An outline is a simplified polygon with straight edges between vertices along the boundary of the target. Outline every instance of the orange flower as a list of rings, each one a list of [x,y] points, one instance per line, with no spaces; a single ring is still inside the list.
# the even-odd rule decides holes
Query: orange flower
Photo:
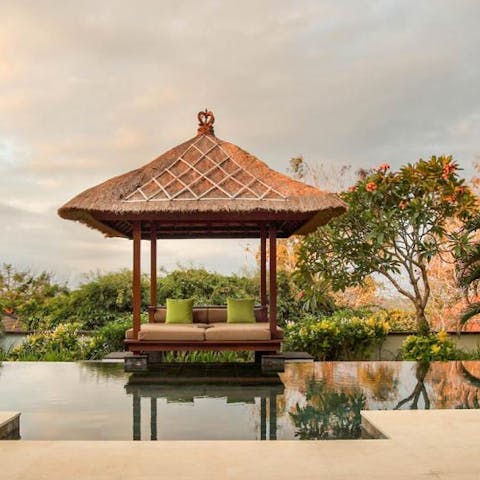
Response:
[[[357,188],[356,186],[353,186],[349,187],[348,191],[350,192],[354,192],[358,189]]]
[[[455,203],[456,201],[456,196],[454,195],[449,195],[445,196],[443,200],[449,203]]]
[[[368,192],[372,192],[376,190],[377,189],[377,185],[373,182],[370,182],[366,184],[366,187],[365,187]]]
[[[378,168],[379,171],[381,171],[385,172],[390,169],[390,165],[386,163],[382,163]]]
[[[461,186],[457,186],[455,189],[456,192],[460,194],[464,193],[465,189],[465,187]]]
[[[447,180],[451,173],[452,173],[456,170],[457,166],[455,163],[451,163],[449,162],[444,164],[443,169],[442,178]]]
[[[400,202],[399,207],[399,208],[403,210],[408,206],[408,202],[404,200]]]
[[[301,300],[305,295],[305,292],[304,291],[300,291],[297,295],[297,300]]]

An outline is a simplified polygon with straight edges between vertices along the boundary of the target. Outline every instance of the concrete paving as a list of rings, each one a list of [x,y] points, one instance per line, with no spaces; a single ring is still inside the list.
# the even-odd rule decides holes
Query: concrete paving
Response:
[[[223,480],[274,479],[278,480],[327,479],[341,480],[364,479],[381,480],[408,479],[480,479],[480,447],[478,443],[480,427],[480,410],[436,410],[432,411],[373,411],[363,412],[364,419],[388,438],[371,440],[307,441],[160,441],[156,442],[54,441],[1,441],[0,446],[0,479],[25,480],[46,478],[50,480],[63,479],[95,480],[148,479]]]

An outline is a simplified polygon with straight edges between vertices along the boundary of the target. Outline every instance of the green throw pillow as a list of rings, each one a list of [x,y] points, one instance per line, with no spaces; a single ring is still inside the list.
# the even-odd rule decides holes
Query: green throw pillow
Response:
[[[255,323],[256,321],[254,311],[254,304],[255,300],[253,298],[243,299],[235,299],[227,298],[227,323]]]
[[[189,324],[193,323],[193,299],[166,299],[166,323],[171,324]]]

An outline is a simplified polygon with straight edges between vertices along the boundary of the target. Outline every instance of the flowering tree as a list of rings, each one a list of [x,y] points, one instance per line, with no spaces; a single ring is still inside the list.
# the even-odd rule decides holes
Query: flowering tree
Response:
[[[335,219],[305,239],[300,249],[298,269],[301,275],[310,276],[314,274],[320,275],[331,284],[334,290],[341,290],[356,285],[361,285],[366,277],[373,274],[380,274],[402,295],[411,301],[415,309],[418,331],[423,334],[428,334],[430,328],[425,313],[430,294],[429,263],[437,255],[459,251],[468,243],[469,233],[460,228],[452,232],[447,226],[455,219],[461,227],[475,212],[475,197],[457,173],[458,167],[450,156],[441,156],[404,166],[397,172],[392,172],[388,164],[383,164],[376,170],[367,171],[357,183],[341,196],[349,206],[347,213]]]
[[[12,314],[21,316],[36,306],[42,304],[49,299],[67,291],[65,286],[55,283],[52,274],[48,272],[42,272],[39,274],[35,274],[28,270],[22,271],[9,264],[2,264],[0,267],[0,314],[4,313],[10,315]]]
[[[480,279],[480,242],[477,235],[475,241],[470,243],[467,248],[461,251],[458,257],[457,269],[458,271],[458,283],[463,289],[467,306],[461,315],[460,322],[463,325],[474,317],[480,314],[480,297],[479,293]],[[480,214],[472,219],[466,227],[468,231],[477,234],[480,230]]]

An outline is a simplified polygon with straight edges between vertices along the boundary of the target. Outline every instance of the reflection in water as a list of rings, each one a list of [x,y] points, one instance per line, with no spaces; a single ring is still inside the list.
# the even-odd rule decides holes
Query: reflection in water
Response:
[[[164,367],[156,374],[130,376],[123,371],[123,365],[94,362],[65,363],[47,362],[4,362],[0,367],[0,410],[21,411],[21,435],[23,439],[48,440],[76,440],[181,439],[266,439],[349,438],[358,436],[360,410],[444,408],[480,408],[480,361],[459,362],[439,362],[423,365],[412,362],[330,362],[288,363],[283,373],[268,375],[261,372],[254,365],[175,365]]]
[[[373,399],[380,401],[386,401],[394,398],[398,390],[398,379],[396,376],[396,372],[391,364],[382,363],[377,365],[373,363],[371,364],[366,364],[358,370],[359,382],[371,391]]]
[[[346,439],[359,438],[361,433],[361,411],[365,406],[366,397],[361,393],[346,393],[342,391],[330,390],[325,383],[312,380],[307,383],[306,405],[301,406],[297,403],[295,411],[289,413],[296,428],[295,435],[301,439],[315,440]]]
[[[170,393],[163,390],[160,392],[155,392],[150,389],[146,390],[129,388],[127,391],[132,394],[133,417],[133,440],[142,440],[141,398],[145,397],[149,398],[150,422],[150,440],[158,440],[158,423],[162,424],[162,418],[158,419],[157,408],[159,400],[166,400],[167,403],[171,402]],[[262,440],[275,440],[277,429],[276,400],[278,392],[273,389],[260,389],[256,387],[243,387],[247,392],[251,390],[249,394],[250,398],[243,401],[243,403],[255,403],[258,399],[260,402],[260,416],[259,435],[253,437]],[[211,386],[209,389],[208,399],[216,398],[223,399],[228,403],[230,402],[230,387],[223,387],[219,390]],[[192,390],[192,401],[182,400],[181,403],[189,403],[194,406],[196,398],[201,398],[205,395],[201,392],[203,388],[198,391]],[[173,398],[177,396],[178,391],[178,387],[171,392]]]
[[[424,409],[430,409],[430,401],[425,384],[425,379],[428,372],[430,368],[430,363],[426,362],[422,363],[418,363],[416,367],[416,372],[415,374],[417,382],[414,388],[412,393],[405,398],[399,401],[393,410],[397,410],[401,408],[411,402],[409,408],[413,410],[414,409],[418,409],[418,403],[421,395],[423,397],[424,405]]]
[[[277,397],[283,393],[283,385],[276,374],[265,374],[257,365],[231,366],[223,365],[216,370],[206,365],[188,364],[182,366],[176,365],[163,365],[159,372],[147,374],[133,374],[125,387],[127,394],[132,395],[133,440],[142,440],[142,398],[149,399],[150,439],[155,440],[159,439],[158,428],[162,429],[163,417],[158,415],[158,401],[163,404],[188,405],[195,407],[198,400],[220,401],[225,404],[260,406],[253,410],[254,415],[259,414],[259,421],[254,421],[253,439],[272,440],[277,439]],[[221,438],[237,438],[227,430],[221,431],[226,426],[217,424]],[[204,437],[209,435],[203,432]]]
[[[474,408],[476,409],[480,408],[480,401],[479,397],[480,385],[480,373],[475,373],[476,367],[478,362],[462,362],[457,363],[457,369],[462,377],[467,380],[468,384],[469,384],[475,387],[475,389],[470,388],[468,392],[463,392],[463,395],[461,401],[456,408],[463,409],[470,409]],[[470,371],[470,367],[472,367],[472,372]]]

